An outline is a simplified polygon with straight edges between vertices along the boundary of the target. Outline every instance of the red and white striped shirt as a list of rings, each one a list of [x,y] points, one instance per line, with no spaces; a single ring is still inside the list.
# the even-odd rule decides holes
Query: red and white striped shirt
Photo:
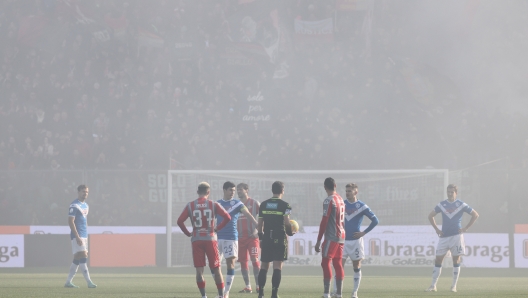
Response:
[[[326,198],[323,203],[323,215],[320,226],[319,230],[318,241],[320,241],[324,233],[325,241],[331,241],[341,243],[345,243],[345,231],[344,227],[345,205],[343,200],[338,193],[334,193],[334,194]]]
[[[238,219],[237,226],[239,239],[242,238],[258,238],[257,226],[251,221],[241,212]],[[249,198],[244,204],[255,219],[259,217],[258,216],[260,205],[258,201]]]
[[[215,232],[216,220],[215,214],[217,214],[227,219],[220,224],[217,228],[217,231],[221,229],[230,221],[231,217],[227,211],[219,204],[203,197],[201,197],[187,204],[177,221],[178,225],[187,236],[192,236],[191,241],[205,240],[208,241],[217,240],[217,236]],[[193,229],[192,234],[188,231],[184,223],[187,218],[191,218]]]

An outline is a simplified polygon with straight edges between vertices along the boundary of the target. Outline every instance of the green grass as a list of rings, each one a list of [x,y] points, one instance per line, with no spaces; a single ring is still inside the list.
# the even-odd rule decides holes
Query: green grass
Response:
[[[63,288],[68,268],[34,268],[12,269],[0,268],[0,297],[146,297],[200,297],[196,284],[192,268],[91,268],[92,279],[99,287],[95,289],[88,289],[81,273],[77,273],[74,281],[81,289],[69,289]],[[514,269],[462,269],[457,293],[451,293],[449,289],[451,282],[451,268],[445,268],[438,284],[436,293],[424,293],[423,291],[430,283],[430,268],[370,268],[363,268],[363,276],[359,293],[360,298],[371,297],[528,297],[528,270]],[[322,270],[318,267],[284,267],[280,293],[281,298],[298,297],[322,297]],[[256,298],[256,294],[237,294],[238,290],[243,289],[243,280],[238,270],[230,298]],[[353,282],[351,268],[347,268],[344,289],[344,297],[350,297]],[[209,298],[215,298],[216,289],[210,274],[206,274],[206,287]],[[266,298],[270,296],[271,271],[267,277]]]

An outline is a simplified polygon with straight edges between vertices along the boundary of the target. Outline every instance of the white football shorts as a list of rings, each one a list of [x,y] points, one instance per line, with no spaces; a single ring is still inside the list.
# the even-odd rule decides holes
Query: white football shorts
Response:
[[[71,240],[72,248],[72,253],[75,254],[78,252],[87,251],[88,251],[88,239],[86,238],[81,238],[83,237],[79,238],[82,240],[83,244],[79,246],[77,243],[76,238],[75,238]]]
[[[349,256],[352,261],[357,261],[365,258],[364,249],[364,244],[363,237],[360,238],[355,240],[346,240],[344,246],[343,255],[343,259],[347,259]]]
[[[218,244],[218,248],[220,260],[221,261],[223,257],[227,259],[238,256],[238,241],[236,240],[229,240],[219,239],[217,240]]]
[[[439,238],[439,240],[436,251],[436,256],[441,256],[445,255],[449,251],[451,251],[451,255],[454,256],[465,255],[465,244],[463,234],[459,234],[451,236]]]

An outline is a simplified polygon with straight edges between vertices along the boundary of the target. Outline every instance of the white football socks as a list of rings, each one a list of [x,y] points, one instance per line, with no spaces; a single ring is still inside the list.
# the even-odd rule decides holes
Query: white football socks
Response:
[[[67,283],[71,283],[78,269],[79,265],[74,263],[72,263],[70,267],[69,274],[67,279]]]
[[[453,278],[452,287],[456,287],[457,283],[460,273],[460,266],[456,266],[458,267],[453,267]]]
[[[356,293],[358,291],[360,284],[362,275],[361,268],[357,269],[354,268],[354,288],[353,292]]]
[[[229,292],[232,285],[234,279],[234,275],[226,275],[225,286],[225,292]]]
[[[79,265],[83,274],[84,278],[85,278],[86,282],[91,282],[91,281],[87,265],[87,263],[80,263]]]
[[[440,275],[441,275],[442,267],[439,267],[435,266],[433,270],[432,279],[432,284],[430,284],[434,287],[436,287],[436,285]]]

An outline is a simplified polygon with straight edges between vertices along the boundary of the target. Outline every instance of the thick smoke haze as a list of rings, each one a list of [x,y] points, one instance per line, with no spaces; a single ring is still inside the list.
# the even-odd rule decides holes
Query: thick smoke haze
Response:
[[[164,185],[159,178],[169,170],[312,170],[449,169],[460,182],[469,176],[461,170],[521,170],[528,166],[527,39],[527,1],[448,0],[296,1],[231,0],[215,1],[194,0],[162,1],[5,0],[0,2],[0,199],[0,224],[64,224],[63,208],[75,197],[75,187],[82,182],[92,183],[94,199],[101,204],[92,218],[98,225],[139,224],[114,209],[127,197],[134,197],[129,212],[137,215],[141,224],[164,224]],[[477,190],[483,182],[472,176],[467,189]],[[26,201],[37,194],[36,207]]]

